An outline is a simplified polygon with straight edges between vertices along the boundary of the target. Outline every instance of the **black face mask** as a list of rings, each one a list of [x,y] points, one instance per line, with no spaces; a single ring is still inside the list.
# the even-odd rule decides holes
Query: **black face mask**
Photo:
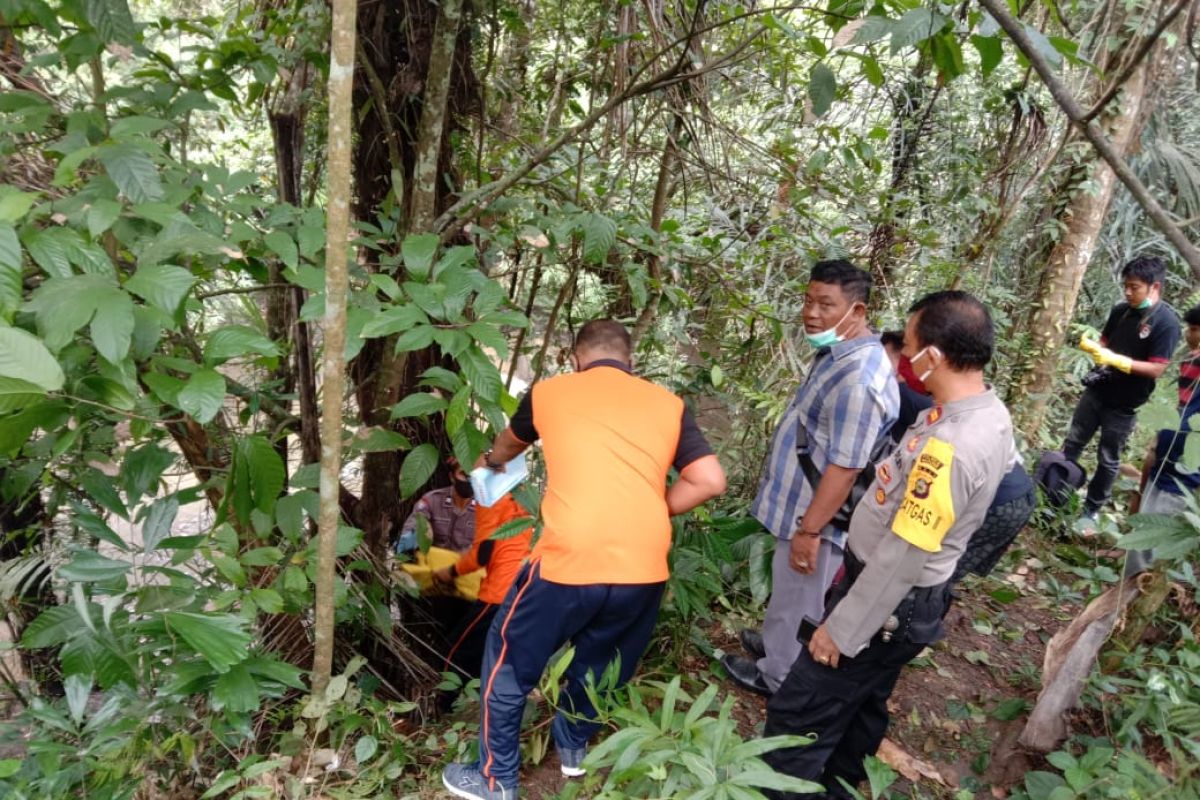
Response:
[[[473,498],[473,487],[470,480],[462,480],[454,479],[454,490],[460,497],[467,498]]]

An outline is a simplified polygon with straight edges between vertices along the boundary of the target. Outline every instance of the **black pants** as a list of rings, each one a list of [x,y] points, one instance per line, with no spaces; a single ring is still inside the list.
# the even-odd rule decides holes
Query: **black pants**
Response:
[[[838,778],[854,787],[866,777],[862,760],[876,752],[889,723],[887,703],[904,666],[924,649],[925,644],[901,641],[882,642],[877,636],[867,648],[853,658],[842,657],[836,669],[813,662],[806,648],[794,664],[781,686],[768,703],[764,736],[798,734],[816,737],[809,746],[776,750],[765,754],[763,759],[778,772],[823,783],[830,798],[850,798]],[[767,792],[774,799],[814,797],[789,793]]]
[[[1136,423],[1136,411],[1109,407],[1102,402],[1103,385],[1096,389],[1088,388],[1083,394],[1075,410],[1063,448],[1064,455],[1071,460],[1077,460],[1098,429],[1100,433],[1096,469],[1088,486],[1085,507],[1090,512],[1098,511],[1109,499],[1122,454]]]
[[[448,637],[451,646],[448,652],[443,670],[457,669],[467,679],[480,677],[483,655],[489,629],[500,605],[476,600],[470,606]]]

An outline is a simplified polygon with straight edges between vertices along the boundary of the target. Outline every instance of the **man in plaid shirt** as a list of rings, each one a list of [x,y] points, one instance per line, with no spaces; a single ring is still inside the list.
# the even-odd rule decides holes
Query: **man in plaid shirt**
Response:
[[[817,262],[811,273],[802,312],[806,339],[817,352],[806,381],[800,386],[774,434],[760,487],[750,513],[778,539],[772,564],[773,588],[761,633],[745,629],[741,636],[742,645],[757,661],[727,654],[721,661],[730,677],[741,686],[766,696],[775,692],[802,649],[796,634],[803,618],[818,622],[823,618],[825,594],[841,565],[846,532],[829,524],[848,496],[860,471],[868,464],[877,439],[888,434],[899,413],[899,395],[892,365],[878,337],[867,327],[871,275],[843,260]],[[807,452],[822,477],[815,488],[806,480],[798,459],[798,450]]]

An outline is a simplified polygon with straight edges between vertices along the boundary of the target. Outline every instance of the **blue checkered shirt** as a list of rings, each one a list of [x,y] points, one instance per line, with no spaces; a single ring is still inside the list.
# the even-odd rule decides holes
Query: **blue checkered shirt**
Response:
[[[889,432],[899,413],[899,393],[895,372],[877,335],[869,335],[842,342],[818,352],[807,379],[798,389],[774,433],[759,490],[750,510],[753,516],[778,538],[791,539],[800,517],[811,502],[814,491],[804,476],[797,457],[797,426],[803,426],[812,460],[823,474],[829,464],[855,469],[867,466],[876,439]],[[822,535],[842,544],[846,535],[827,525]]]

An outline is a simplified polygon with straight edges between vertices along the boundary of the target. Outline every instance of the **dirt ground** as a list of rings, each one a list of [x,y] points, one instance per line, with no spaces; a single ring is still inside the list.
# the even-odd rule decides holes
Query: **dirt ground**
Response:
[[[947,800],[962,788],[979,798],[1005,797],[1004,787],[990,785],[989,776],[1002,773],[1005,765],[989,763],[997,742],[1014,739],[1039,692],[1041,664],[1045,642],[1081,609],[1078,601],[1046,594],[1044,585],[1039,585],[1044,569],[1042,562],[1023,552],[1007,560],[1011,573],[1001,569],[985,580],[970,579],[958,592],[961,596],[947,617],[947,638],[925,652],[906,669],[889,704],[892,718],[887,740],[896,747],[883,759],[903,774],[906,768],[915,780],[900,779],[891,789],[900,796]],[[738,700],[733,711],[743,737],[760,736],[765,716],[765,699],[739,688],[725,678],[714,660],[697,651],[680,662],[680,671],[701,682],[717,681]],[[522,796],[534,800],[551,800],[565,786],[551,745],[550,753],[535,766],[527,766],[522,773]],[[736,634],[746,620],[725,617],[704,628],[704,635],[718,652],[740,652]],[[1027,765],[1013,765],[1021,775]]]

